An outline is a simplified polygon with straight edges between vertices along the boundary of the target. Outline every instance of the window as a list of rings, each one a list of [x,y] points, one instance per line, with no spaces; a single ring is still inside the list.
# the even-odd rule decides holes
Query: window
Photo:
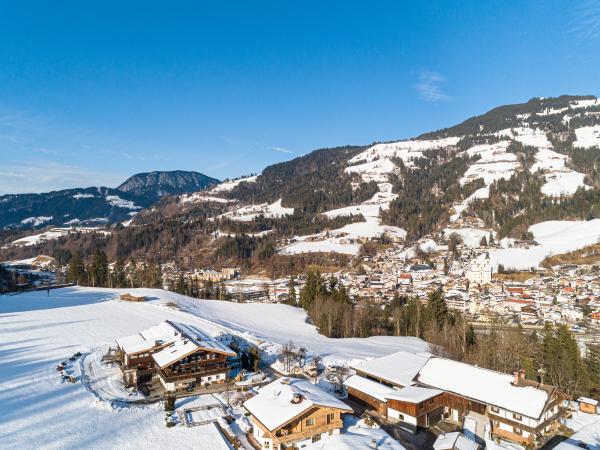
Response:
[[[335,419],[335,413],[330,413],[328,414],[327,415],[327,424],[328,424],[332,423]]]
[[[496,428],[500,426],[500,422],[497,420],[495,420],[491,423],[493,423],[493,427],[495,427]]]
[[[513,433],[519,435],[523,434],[522,433],[522,430],[520,428],[514,427],[513,428]]]
[[[264,441],[264,448],[268,448],[266,449],[270,448],[270,441]]]
[[[424,406],[424,404],[423,403],[419,403],[418,405],[418,409],[422,409]]]
[[[434,398],[431,398],[429,401],[430,406],[432,404],[434,404]]]
[[[522,416],[518,414],[514,413],[513,414],[513,419],[520,421],[522,420]]]
[[[491,407],[491,412],[495,413],[499,413],[499,408],[498,408],[494,406]]]
[[[319,434],[320,435],[316,435],[312,437],[312,443],[314,443],[320,440],[321,439],[321,435]]]
[[[315,424],[315,420],[314,418],[310,418],[308,419],[307,419],[305,423],[306,423],[306,426],[313,426]]]

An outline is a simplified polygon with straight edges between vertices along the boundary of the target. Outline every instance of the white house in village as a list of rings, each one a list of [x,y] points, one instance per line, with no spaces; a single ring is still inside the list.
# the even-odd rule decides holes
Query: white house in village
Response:
[[[468,280],[472,283],[478,284],[482,285],[491,283],[492,279],[492,272],[493,268],[489,253],[485,253],[485,254],[471,261],[465,275]]]

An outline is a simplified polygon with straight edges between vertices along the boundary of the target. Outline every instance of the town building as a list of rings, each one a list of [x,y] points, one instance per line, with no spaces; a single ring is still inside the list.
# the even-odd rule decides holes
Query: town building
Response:
[[[472,283],[482,285],[486,284],[491,283],[492,279],[492,273],[493,267],[488,253],[486,253],[478,258],[474,259],[470,262],[468,270],[466,272],[466,278]]]

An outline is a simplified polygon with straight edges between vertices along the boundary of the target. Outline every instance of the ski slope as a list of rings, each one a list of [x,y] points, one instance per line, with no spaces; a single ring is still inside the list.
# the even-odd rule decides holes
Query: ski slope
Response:
[[[428,350],[425,342],[415,338],[379,337],[364,339],[331,340],[317,334],[315,327],[308,324],[302,310],[279,305],[245,304],[198,300],[160,290],[136,289],[124,290],[75,287],[53,290],[48,297],[45,291],[0,297],[0,415],[2,422],[0,429],[0,448],[5,449],[82,449],[130,449],[199,448],[211,450],[222,448],[222,443],[216,439],[213,428],[204,426],[165,428],[163,405],[116,408],[99,401],[78,382],[74,384],[62,383],[55,367],[77,351],[85,352],[100,345],[113,343],[115,338],[138,332],[159,322],[169,319],[204,327],[225,327],[237,336],[260,343],[263,352],[276,351],[281,344],[293,339],[296,345],[306,346],[310,352],[320,352],[327,360],[346,361],[364,359],[405,349],[422,352]],[[118,295],[125,292],[144,295],[150,300],[144,303],[117,302]],[[175,303],[189,312],[184,312],[169,307],[167,303]]]

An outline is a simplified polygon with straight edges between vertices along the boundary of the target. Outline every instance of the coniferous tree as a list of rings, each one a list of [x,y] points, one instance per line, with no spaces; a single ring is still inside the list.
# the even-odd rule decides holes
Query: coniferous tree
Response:
[[[293,275],[290,278],[288,285],[288,303],[295,306],[297,302],[296,292],[295,285],[295,279]]]
[[[81,285],[86,285],[86,272],[83,260],[80,251],[75,251],[72,255],[69,261],[69,265],[67,273],[67,281],[70,283],[75,283]]]

